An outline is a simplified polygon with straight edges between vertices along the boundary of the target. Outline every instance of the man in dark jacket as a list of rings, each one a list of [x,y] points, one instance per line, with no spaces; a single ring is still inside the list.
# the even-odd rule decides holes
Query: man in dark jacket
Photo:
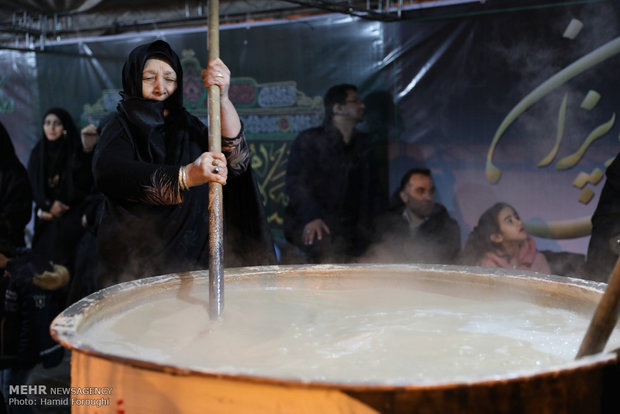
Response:
[[[444,206],[435,202],[435,186],[429,169],[415,168],[408,171],[402,178],[398,192],[393,199],[392,211],[384,216],[379,222],[378,227],[380,231],[379,242],[369,250],[368,256],[370,260],[386,262],[415,263],[429,263],[450,264],[454,263],[460,250],[460,229],[458,224],[448,213]]]
[[[373,177],[366,134],[361,133],[355,126],[364,120],[365,106],[354,85],[342,84],[330,87],[324,98],[325,116],[323,125],[301,132],[292,145],[287,168],[286,189],[289,199],[284,218],[284,227],[286,239],[305,253],[305,260],[316,263],[337,262],[348,262],[361,254],[368,245],[374,203],[372,189],[376,181]]]

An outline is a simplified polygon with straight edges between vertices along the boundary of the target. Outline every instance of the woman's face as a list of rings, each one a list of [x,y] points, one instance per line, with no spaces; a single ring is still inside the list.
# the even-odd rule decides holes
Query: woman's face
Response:
[[[173,94],[177,87],[177,74],[166,60],[159,58],[149,58],[144,65],[142,80],[142,92],[144,98],[160,101],[163,101]]]
[[[61,137],[65,131],[62,123],[60,119],[57,115],[50,113],[45,117],[43,125],[44,133],[46,138],[51,141],[54,141]]]

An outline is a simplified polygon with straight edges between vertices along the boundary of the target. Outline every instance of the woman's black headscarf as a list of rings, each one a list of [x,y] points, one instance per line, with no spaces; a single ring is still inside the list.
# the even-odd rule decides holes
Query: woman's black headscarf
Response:
[[[60,120],[64,129],[63,135],[53,142],[47,139],[44,132],[42,138],[32,151],[28,169],[32,185],[35,202],[40,206],[46,206],[46,199],[57,199],[69,204],[74,195],[74,186],[72,172],[74,161],[74,155],[81,150],[81,142],[78,131],[69,113],[61,108],[55,107],[48,110],[43,117],[43,122],[50,113],[56,115]],[[54,190],[54,194],[49,193],[49,180],[58,175],[60,180]]]
[[[129,55],[124,65],[122,75],[123,90],[120,94],[122,99],[117,108],[127,122],[127,127],[131,130],[137,149],[142,161],[148,162],[174,164],[179,162],[181,148],[178,144],[180,139],[174,131],[184,128],[189,121],[188,115],[183,106],[183,70],[178,56],[165,41],[158,40],[154,42],[136,47]],[[144,98],[142,88],[143,70],[146,63],[149,58],[163,58],[171,65],[177,76],[177,87],[173,94],[164,101],[160,101]],[[164,118],[163,113],[164,108],[169,111],[169,115]]]
[[[142,83],[144,65],[148,59],[156,57],[166,59],[176,73],[177,77],[177,87],[174,93],[164,101],[166,109],[173,110],[179,110],[183,105],[182,97],[183,85],[183,73],[181,64],[177,55],[165,41],[159,40],[154,41],[154,42],[136,47],[130,54],[122,70],[123,100],[130,97],[137,98],[143,98]]]
[[[195,187],[183,194],[183,201],[179,204],[154,204],[145,197],[145,188],[176,186],[179,167],[191,163],[203,152],[208,150],[208,129],[200,120],[185,110],[182,99],[183,73],[179,58],[166,42],[159,40],[137,47],[130,53],[123,68],[123,89],[116,113],[103,126],[101,138],[95,151],[94,168],[97,185],[106,196],[106,205],[98,236],[99,253],[106,270],[102,279],[116,282],[127,276],[135,277],[204,268],[208,266],[209,226],[206,211],[209,201],[207,185]],[[242,265],[270,264],[276,262],[270,233],[250,167],[238,176],[229,175],[227,185],[223,187],[224,199],[225,239],[227,264]],[[165,59],[177,74],[177,90],[164,101],[143,98],[142,75],[146,61],[154,57]],[[168,115],[164,117],[164,109],[168,110]]]

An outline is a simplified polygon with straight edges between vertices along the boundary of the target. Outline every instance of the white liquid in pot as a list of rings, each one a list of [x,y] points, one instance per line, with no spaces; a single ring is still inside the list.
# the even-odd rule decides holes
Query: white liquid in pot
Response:
[[[88,326],[81,334],[83,344],[101,352],[177,366],[214,372],[277,378],[350,383],[395,384],[449,382],[480,376],[497,375],[555,366],[573,360],[589,323],[589,317],[561,309],[538,306],[528,302],[487,299],[483,301],[395,287],[335,290],[322,290],[303,288],[242,288],[231,285],[226,288],[225,305],[222,320],[214,322],[209,320],[206,304],[207,293],[205,286],[191,293],[191,300],[162,295]],[[606,349],[618,348],[620,342],[619,333],[615,331]]]

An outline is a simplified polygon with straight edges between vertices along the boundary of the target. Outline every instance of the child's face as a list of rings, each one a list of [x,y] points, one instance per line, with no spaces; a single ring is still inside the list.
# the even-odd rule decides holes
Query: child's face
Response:
[[[498,222],[500,231],[500,235],[503,243],[518,242],[525,240],[527,237],[523,224],[518,215],[511,207],[504,207],[500,212],[498,216]]]

